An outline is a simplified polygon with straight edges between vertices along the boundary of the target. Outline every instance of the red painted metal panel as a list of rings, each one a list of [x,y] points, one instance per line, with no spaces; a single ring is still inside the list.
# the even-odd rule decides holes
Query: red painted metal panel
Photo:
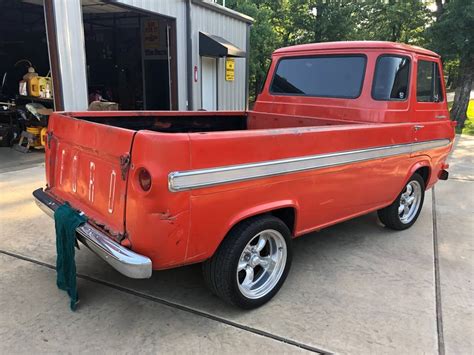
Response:
[[[135,131],[101,125],[73,118],[57,112],[50,117],[48,131],[52,136],[49,140],[50,144],[46,151],[47,157],[47,180],[49,191],[61,200],[70,202],[72,206],[82,211],[93,221],[100,225],[105,225],[113,234],[124,233],[124,218],[126,198],[126,187],[127,171],[123,176],[119,157],[129,155]]]

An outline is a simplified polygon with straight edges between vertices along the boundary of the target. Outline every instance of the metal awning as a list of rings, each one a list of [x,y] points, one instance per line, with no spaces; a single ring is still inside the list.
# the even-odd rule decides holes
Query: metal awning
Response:
[[[246,52],[223,38],[218,36],[202,32],[199,32],[199,52],[200,56],[217,57],[246,57]]]

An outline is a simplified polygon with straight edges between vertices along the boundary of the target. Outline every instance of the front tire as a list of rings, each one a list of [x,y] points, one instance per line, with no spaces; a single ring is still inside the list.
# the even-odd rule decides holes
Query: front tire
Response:
[[[395,201],[389,206],[378,211],[378,215],[381,222],[387,227],[396,230],[403,230],[412,226],[416,221],[422,209],[425,192],[425,184],[423,178],[416,172],[408,181],[404,188]]]
[[[291,233],[286,225],[280,219],[268,215],[251,218],[240,223],[230,231],[212,258],[203,264],[204,279],[211,291],[228,303],[246,309],[256,308],[267,302],[278,292],[286,278],[290,268],[292,259]]]

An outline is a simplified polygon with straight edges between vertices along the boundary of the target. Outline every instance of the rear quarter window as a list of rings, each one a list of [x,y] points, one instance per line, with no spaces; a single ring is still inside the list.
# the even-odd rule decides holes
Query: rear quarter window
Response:
[[[360,94],[362,89],[366,65],[366,57],[363,55],[347,55],[343,56],[319,56],[287,58],[280,59],[271,83],[270,92],[276,95],[308,96],[317,97],[348,98],[357,98]]]
[[[407,56],[386,55],[382,55],[377,58],[372,89],[372,96],[375,100],[394,101],[406,100],[408,96],[410,65],[410,60]]]
[[[444,100],[442,88],[442,84],[439,67],[437,63],[432,61],[418,60],[417,77],[417,102],[441,102]]]

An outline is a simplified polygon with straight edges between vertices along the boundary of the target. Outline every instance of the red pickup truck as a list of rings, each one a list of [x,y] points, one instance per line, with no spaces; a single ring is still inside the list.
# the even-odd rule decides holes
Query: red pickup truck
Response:
[[[57,112],[50,116],[46,152],[46,188],[36,190],[33,194],[39,206],[50,215],[65,201],[88,217],[88,222],[77,229],[77,238],[121,273],[133,278],[149,278],[152,271],[203,262],[204,277],[211,290],[226,301],[243,308],[257,307],[272,298],[283,284],[290,268],[292,257],[292,238],[377,210],[381,222],[389,228],[400,230],[410,227],[416,220],[422,208],[425,190],[448,177],[446,159],[452,147],[455,132],[449,117],[440,57],[431,51],[406,45],[386,42],[339,42],[303,45],[279,49],[274,52],[266,81],[251,112]]]

